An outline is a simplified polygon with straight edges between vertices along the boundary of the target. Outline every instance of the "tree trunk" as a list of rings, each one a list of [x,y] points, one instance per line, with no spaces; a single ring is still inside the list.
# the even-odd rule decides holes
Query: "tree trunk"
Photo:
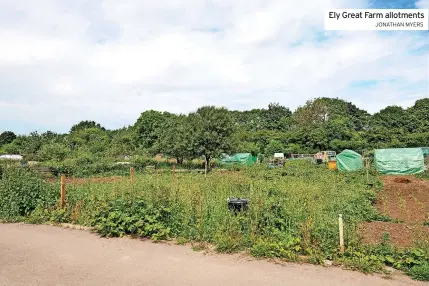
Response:
[[[177,164],[182,165],[183,163],[183,158],[177,157],[176,160],[177,160]]]
[[[205,157],[205,175],[207,174],[210,161],[210,157],[206,156]]]

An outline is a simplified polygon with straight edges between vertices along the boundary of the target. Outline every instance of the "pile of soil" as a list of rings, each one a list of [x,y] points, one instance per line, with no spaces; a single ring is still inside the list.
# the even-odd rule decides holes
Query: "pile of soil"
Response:
[[[365,223],[361,225],[359,231],[365,243],[376,244],[381,241],[385,233],[389,233],[390,241],[394,244],[401,247],[412,246],[414,240],[425,241],[429,241],[429,227],[423,224],[429,221],[429,181],[416,178],[413,176],[385,176],[382,178],[384,185],[384,189],[378,195],[375,207],[379,210],[379,212],[398,222],[375,222]]]
[[[411,183],[411,180],[407,178],[401,177],[397,177],[393,179],[393,182],[398,183]]]

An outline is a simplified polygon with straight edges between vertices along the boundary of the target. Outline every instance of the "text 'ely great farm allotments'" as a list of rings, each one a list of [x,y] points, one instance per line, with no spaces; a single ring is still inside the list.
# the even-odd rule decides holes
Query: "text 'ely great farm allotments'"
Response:
[[[396,30],[428,30],[429,22],[429,9],[331,9],[325,11],[324,20],[324,24],[325,30]]]

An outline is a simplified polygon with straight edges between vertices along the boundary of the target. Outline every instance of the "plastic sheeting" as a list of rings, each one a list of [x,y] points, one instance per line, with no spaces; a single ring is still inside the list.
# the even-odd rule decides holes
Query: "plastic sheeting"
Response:
[[[337,167],[339,171],[355,171],[359,170],[363,168],[362,156],[354,151],[350,150],[344,150],[344,151],[337,155],[336,159]]]
[[[229,156],[225,154],[224,153],[221,159],[221,164],[232,165],[232,164],[243,165],[248,165],[248,166],[252,165],[257,161],[257,157],[253,156],[249,153],[237,153],[232,156]]]
[[[382,174],[403,175],[415,174],[424,172],[424,159],[423,152],[422,148],[400,148],[396,149],[379,149],[375,150],[374,159],[377,170]]]

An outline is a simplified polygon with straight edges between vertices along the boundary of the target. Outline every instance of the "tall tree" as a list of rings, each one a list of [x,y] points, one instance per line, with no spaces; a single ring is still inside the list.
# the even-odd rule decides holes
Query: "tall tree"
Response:
[[[192,151],[195,156],[204,156],[206,163],[206,172],[211,159],[218,156],[222,153],[229,153],[233,148],[232,143],[233,139],[232,137],[234,130],[234,122],[228,110],[224,108],[219,108],[212,106],[205,106],[200,108],[195,112],[189,114],[189,118],[192,129]]]
[[[99,124],[94,121],[90,121],[86,120],[87,121],[82,121],[72,126],[70,130],[70,133],[82,130],[93,128],[97,128],[103,130],[107,130]]]
[[[282,143],[276,140],[270,140],[269,144],[266,146],[265,153],[266,156],[270,156],[269,157],[274,155],[274,153],[283,153],[284,151],[284,147]]]
[[[287,108],[283,106],[282,106],[278,103],[270,103],[268,107],[268,109],[262,111],[262,115],[264,123],[264,128],[270,130],[279,130],[285,128],[287,124],[289,119],[291,118],[292,112]]]
[[[136,133],[136,137],[137,141],[142,147],[147,149],[152,148],[157,141],[160,136],[162,132],[162,128],[166,121],[174,115],[167,112],[160,112],[152,110],[149,110],[142,113],[134,126]]]
[[[410,125],[409,123],[410,129],[414,132],[428,132],[429,130],[429,98],[424,98],[426,99],[421,99],[416,101],[414,105],[410,108],[407,111],[410,117]],[[429,143],[425,144],[429,145]]]
[[[14,139],[15,140],[17,136],[11,131],[5,131],[0,134],[0,146],[11,143]]]
[[[408,133],[410,121],[409,113],[401,107],[397,106],[388,106],[372,116],[370,120],[370,126],[367,132],[366,137],[371,145],[376,148],[405,147],[404,136]]]
[[[171,116],[164,124],[160,135],[156,144],[161,152],[167,156],[176,158],[178,164],[182,164],[184,159],[192,156],[191,142],[192,138],[191,129],[188,118],[185,115]]]

